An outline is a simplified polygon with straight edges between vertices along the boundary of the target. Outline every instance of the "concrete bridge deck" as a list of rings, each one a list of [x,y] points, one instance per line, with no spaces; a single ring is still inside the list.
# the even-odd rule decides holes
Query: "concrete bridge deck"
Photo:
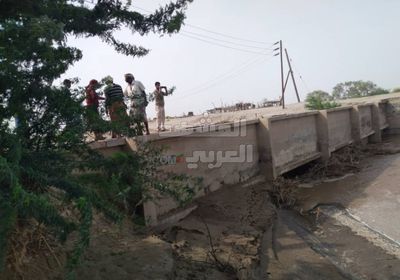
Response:
[[[195,125],[200,125],[206,122],[215,124],[216,123],[226,123],[241,119],[251,120],[259,118],[261,116],[267,116],[297,113],[306,112],[305,102],[297,103],[287,104],[285,109],[278,107],[268,107],[237,111],[202,115],[202,114],[189,117],[169,117],[166,121],[166,128],[173,130],[178,128],[194,126]],[[392,93],[382,96],[374,96],[343,100],[338,102],[345,106],[369,102],[376,102],[384,98],[393,98],[400,97],[400,92],[396,93]],[[157,133],[157,122],[153,120],[149,122],[151,133]],[[168,114],[168,102],[165,107]]]

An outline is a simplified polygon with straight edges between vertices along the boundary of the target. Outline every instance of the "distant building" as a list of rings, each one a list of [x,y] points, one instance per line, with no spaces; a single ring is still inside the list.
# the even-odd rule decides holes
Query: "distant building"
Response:
[[[241,103],[236,103],[235,106],[236,111],[241,110],[245,110],[252,109],[256,108],[256,105],[252,103],[248,103],[240,102]]]
[[[281,101],[282,99],[280,96],[279,100],[264,100],[261,105],[260,107],[268,107],[279,106],[281,105]]]
[[[225,109],[226,108],[220,107],[215,107],[217,108],[210,109],[206,111],[208,114],[212,114],[225,112],[224,108]]]
[[[242,102],[238,103],[234,104],[236,105],[220,107],[216,107],[212,109],[207,110],[206,112],[209,114],[221,113],[226,112],[232,112],[236,111],[252,109],[256,108],[256,105],[252,103],[247,103]]]

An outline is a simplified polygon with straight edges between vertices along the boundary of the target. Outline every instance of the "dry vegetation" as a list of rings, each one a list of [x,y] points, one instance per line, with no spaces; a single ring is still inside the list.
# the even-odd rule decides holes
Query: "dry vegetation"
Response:
[[[272,188],[269,192],[270,197],[273,204],[278,208],[284,208],[286,209],[291,208],[295,205],[296,201],[296,195],[298,191],[298,187],[297,186],[298,182],[294,180],[288,179],[282,177],[278,177],[272,184]]]
[[[331,157],[327,163],[318,163],[313,166],[307,173],[300,177],[300,179],[312,178],[314,179],[329,178],[342,176],[349,173],[355,173],[360,171],[360,160],[366,156],[367,156],[367,153],[359,147],[354,145],[350,145],[345,147],[334,153],[332,153]]]

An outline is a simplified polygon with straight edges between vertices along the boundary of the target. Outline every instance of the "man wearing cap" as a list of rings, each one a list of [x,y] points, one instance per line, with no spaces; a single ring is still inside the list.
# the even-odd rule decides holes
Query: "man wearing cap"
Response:
[[[143,122],[145,126],[147,136],[150,134],[148,124],[146,112],[146,107],[148,103],[144,85],[139,81],[135,81],[134,76],[130,73],[125,74],[125,81],[127,82],[127,86],[124,92],[124,97],[130,101],[130,114],[139,125]]]
[[[124,95],[121,86],[117,84],[113,83],[113,77],[107,76],[104,80],[105,84],[107,85],[104,91],[106,98],[106,108],[111,120],[111,122],[119,124],[123,124],[126,122],[127,118],[126,110],[126,106],[124,102]],[[112,134],[112,138],[116,138],[118,135],[113,129]]]

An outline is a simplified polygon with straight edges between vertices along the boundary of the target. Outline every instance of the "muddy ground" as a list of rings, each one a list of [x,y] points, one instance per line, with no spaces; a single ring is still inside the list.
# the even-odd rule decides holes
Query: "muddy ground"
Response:
[[[312,165],[292,173],[274,184],[262,182],[258,178],[245,184],[225,187],[197,201],[198,208],[181,221],[161,228],[149,230],[126,221],[120,228],[110,226],[104,218],[97,216],[92,230],[93,238],[82,265],[77,272],[77,279],[269,279],[400,279],[400,246],[398,242],[400,201],[399,169],[400,165],[400,137],[386,139],[382,145],[370,145],[363,149],[345,150],[328,166],[332,170],[338,165],[347,167],[336,170],[323,171],[318,165]],[[63,279],[63,272],[55,258],[63,262],[63,255],[54,248],[53,252],[47,251],[45,256],[27,259],[20,274],[26,279]],[[15,274],[10,273],[1,275],[0,279],[15,279]]]
[[[211,197],[200,201],[199,208],[188,217],[170,228],[164,233],[163,238],[171,243],[175,252],[177,266],[171,279],[292,279],[296,275],[301,275],[301,279],[320,279],[324,275],[333,279],[343,279],[333,265],[316,253],[293,231],[283,221],[282,210],[278,209],[272,204],[268,193],[269,189],[265,183],[247,187],[237,186],[219,191]],[[297,263],[301,258],[302,264]]]

